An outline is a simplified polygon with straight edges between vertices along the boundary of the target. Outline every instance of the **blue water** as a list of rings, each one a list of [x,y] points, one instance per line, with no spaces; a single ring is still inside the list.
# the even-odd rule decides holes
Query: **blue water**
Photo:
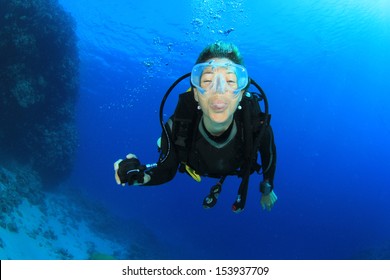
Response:
[[[162,1],[60,0],[77,21],[81,64],[81,85],[77,111],[77,121],[80,140],[77,160],[70,183],[81,189],[89,199],[103,204],[112,213],[125,221],[123,227],[139,227],[139,233],[157,242],[142,242],[142,250],[171,259],[317,259],[390,258],[390,181],[389,177],[390,105],[390,0],[257,1],[253,0],[225,1],[220,0]],[[226,180],[223,192],[216,207],[210,210],[202,209],[202,200],[215,180],[205,179],[199,184],[186,175],[178,174],[173,181],[159,187],[119,187],[114,183],[113,162],[131,152],[147,163],[157,161],[156,140],[160,135],[158,111],[162,96],[175,79],[189,71],[203,47],[217,40],[234,42],[240,49],[251,77],[261,84],[268,96],[278,154],[275,190],[280,200],[270,213],[261,210],[258,180],[252,179],[245,211],[238,215],[230,211],[239,182],[235,177]],[[178,91],[169,98],[165,111],[168,116],[176,104]],[[180,86],[185,90],[188,84]]]

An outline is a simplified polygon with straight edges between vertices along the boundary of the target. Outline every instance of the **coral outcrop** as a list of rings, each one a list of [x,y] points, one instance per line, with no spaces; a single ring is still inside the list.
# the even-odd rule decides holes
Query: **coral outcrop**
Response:
[[[64,179],[71,170],[76,148],[75,107],[78,91],[78,78],[79,62],[74,20],[59,4],[57,0],[0,0],[0,130],[0,164],[6,165],[9,160],[16,160],[24,164],[30,164],[40,175],[45,185],[54,185]]]

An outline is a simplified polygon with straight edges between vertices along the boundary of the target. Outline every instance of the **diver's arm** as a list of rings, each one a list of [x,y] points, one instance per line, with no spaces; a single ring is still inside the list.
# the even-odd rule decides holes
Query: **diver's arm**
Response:
[[[260,203],[262,208],[269,211],[272,209],[278,198],[273,190],[274,186],[273,182],[276,166],[276,147],[274,141],[273,132],[271,126],[267,126],[265,133],[261,141],[259,150],[260,150],[263,172],[263,181],[260,185],[260,192],[262,193]]]
[[[149,181],[143,185],[147,186],[158,185],[163,184],[171,180],[175,177],[178,167],[179,163],[176,154],[174,145],[171,140],[171,145],[169,154],[167,158],[161,164],[161,157],[156,167],[151,169],[145,172],[150,175],[150,181]],[[161,138],[161,144],[162,154],[166,154],[168,149],[168,144],[167,137],[163,131]],[[170,139],[172,139],[171,134],[171,120],[169,120],[165,126],[169,135]]]
[[[264,181],[268,181],[269,182],[271,186],[271,190],[272,190],[274,185],[273,182],[275,172],[276,168],[276,145],[275,147],[273,132],[271,127],[269,124],[265,130],[265,132],[261,140],[260,147],[259,149],[261,157],[263,172]]]
[[[160,159],[157,164],[150,164],[142,165],[136,155],[132,154],[128,154],[124,160],[120,159],[114,163],[115,179],[118,185],[126,186],[126,184],[133,185],[140,185],[144,186],[159,185],[168,182],[175,176],[178,166],[177,158],[175,153],[175,149],[172,144],[169,153],[165,160]],[[163,133],[161,146],[164,153],[167,153],[168,145],[167,136]],[[169,137],[171,137],[170,121],[167,122],[169,123],[165,125]],[[151,168],[150,166],[156,166]]]

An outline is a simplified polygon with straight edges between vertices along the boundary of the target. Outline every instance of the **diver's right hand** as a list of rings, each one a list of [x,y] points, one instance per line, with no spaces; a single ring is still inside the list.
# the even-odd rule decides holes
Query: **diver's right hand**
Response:
[[[128,154],[124,160],[120,159],[115,162],[114,165],[115,175],[115,179],[118,185],[120,184],[124,187],[127,182],[130,185],[141,185],[146,183],[150,181],[150,175],[145,173],[141,166],[140,162],[137,157],[133,154]]]

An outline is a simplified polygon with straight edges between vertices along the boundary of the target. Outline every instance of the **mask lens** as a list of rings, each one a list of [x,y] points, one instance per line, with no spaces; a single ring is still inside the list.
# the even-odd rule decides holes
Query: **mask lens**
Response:
[[[191,73],[191,83],[203,94],[207,91],[223,93],[227,92],[231,92],[237,94],[247,86],[248,82],[248,75],[246,70],[243,66],[229,62],[225,63],[221,63],[210,61],[205,63],[201,63],[194,66]]]

